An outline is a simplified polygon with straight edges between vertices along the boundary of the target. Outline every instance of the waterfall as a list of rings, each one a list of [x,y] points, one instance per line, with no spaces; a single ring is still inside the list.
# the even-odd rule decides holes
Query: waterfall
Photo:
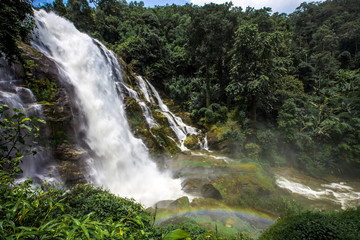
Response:
[[[143,79],[140,75],[137,78],[137,84],[139,88],[147,102],[155,104],[155,102],[152,97],[151,91],[156,99],[159,107],[161,111],[160,111],[167,119],[170,127],[175,134],[180,144],[177,146],[183,151],[189,150],[185,147],[184,143],[187,137],[191,135],[198,135],[197,130],[193,127],[186,125],[182,120],[182,119],[171,112],[167,105],[165,105],[156,89],[151,83]]]
[[[86,120],[86,135],[84,140],[95,155],[91,166],[92,170],[91,174],[93,182],[108,189],[112,192],[121,196],[133,198],[148,206],[160,200],[177,198],[184,195],[181,189],[181,179],[172,179],[168,174],[160,172],[155,164],[151,159],[142,141],[134,137],[130,130],[126,117],[122,96],[117,93],[119,84],[124,86],[121,74],[121,68],[113,53],[108,50],[99,42],[80,32],[68,21],[53,14],[40,10],[35,13],[38,28],[35,33],[37,37],[33,39],[32,45],[57,63],[63,74],[63,79],[68,79],[75,88],[76,100]]]
[[[35,97],[30,89],[25,87],[23,81],[16,76],[14,66],[9,66],[2,57],[0,60],[0,104],[6,104],[11,108],[24,109],[23,113],[28,116],[34,116],[44,120],[43,112],[41,105],[37,103]],[[32,178],[36,184],[40,184],[44,182],[59,182],[58,177],[54,163],[50,160],[52,159],[50,148],[43,146],[35,146],[31,150],[37,152],[37,155],[27,154],[22,158],[21,168],[23,172],[20,177],[18,175],[16,182],[22,182],[28,178]],[[30,138],[28,141],[32,141]]]

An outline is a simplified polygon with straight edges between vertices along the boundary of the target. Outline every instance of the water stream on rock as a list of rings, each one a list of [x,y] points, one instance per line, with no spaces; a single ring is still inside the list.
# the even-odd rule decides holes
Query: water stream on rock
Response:
[[[157,101],[157,104],[160,109],[159,111],[166,117],[171,128],[175,134],[179,142],[178,146],[182,151],[189,150],[185,147],[184,143],[187,137],[191,135],[199,135],[196,129],[184,123],[182,119],[171,112],[167,105],[165,105],[159,94],[155,88],[151,83],[144,79],[139,75],[137,79],[139,88],[143,94],[146,101],[150,103],[155,103],[152,97],[152,93],[154,95]]]
[[[322,183],[314,184],[314,187],[311,187],[303,183],[298,182],[285,178],[284,176],[276,175],[276,184],[281,188],[285,189],[294,194],[300,195],[312,201],[313,202],[309,204],[318,204],[313,207],[321,209],[324,206],[331,204],[340,206],[344,210],[350,207],[354,207],[360,204],[360,192],[357,192],[354,188],[343,182]],[[320,203],[323,202],[323,205]]]
[[[0,104],[7,104],[10,108],[23,109],[23,113],[28,116],[34,116],[41,119],[44,119],[43,113],[41,105],[37,103],[36,99],[31,90],[26,87],[23,81],[19,80],[20,78],[16,76],[14,66],[9,66],[4,59],[0,59]],[[52,157],[50,149],[47,147],[38,145],[31,148],[31,151],[36,151],[37,155],[25,154],[22,160],[21,167],[23,173],[17,178],[16,182],[20,183],[28,178],[32,178],[36,184],[40,184],[44,182],[59,182],[55,165],[52,161]],[[27,139],[27,142],[32,141],[32,139]]]
[[[69,79],[74,87],[76,94],[76,99],[86,119],[86,136],[84,140],[95,155],[94,159],[91,165],[92,170],[91,174],[93,182],[108,189],[114,193],[133,198],[148,206],[160,200],[167,199],[175,199],[185,194],[181,191],[180,179],[172,179],[170,175],[160,172],[155,164],[151,159],[145,146],[141,140],[134,137],[129,128],[122,98],[118,93],[117,87],[119,84],[124,86],[121,74],[121,68],[115,56],[100,43],[87,35],[78,31],[72,23],[51,13],[40,10],[35,12],[38,28],[35,33],[38,37],[31,43],[34,47],[55,61],[61,69],[65,79]]]

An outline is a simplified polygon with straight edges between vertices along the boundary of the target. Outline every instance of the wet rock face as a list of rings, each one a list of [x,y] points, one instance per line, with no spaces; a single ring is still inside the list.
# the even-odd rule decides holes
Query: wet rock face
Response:
[[[18,67],[18,73],[23,80],[23,84],[30,88],[35,95],[36,99],[42,106],[45,119],[50,133],[46,134],[47,142],[53,150],[54,159],[58,166],[59,172],[64,183],[68,185],[72,185],[78,183],[85,182],[87,169],[86,160],[90,158],[87,150],[80,147],[81,137],[76,135],[74,129],[81,124],[78,123],[85,121],[79,113],[77,104],[73,99],[74,93],[74,89],[65,79],[61,79],[59,71],[56,64],[50,59],[30,46],[22,43],[21,46],[25,63],[23,68]],[[18,87],[17,91],[20,97],[29,102],[33,96],[28,92]]]
[[[188,197],[184,196],[185,197],[182,197],[174,201],[169,204],[169,208],[173,208],[178,209],[188,208],[190,205],[190,203]]]
[[[200,190],[202,185],[203,179],[199,178],[186,178],[182,183],[182,189],[184,192],[198,196],[200,196],[201,195]]]
[[[22,87],[17,87],[16,90],[17,95],[19,96],[23,103],[24,102],[26,104],[34,103],[35,101],[35,99],[33,95],[29,89]]]
[[[204,184],[201,189],[201,195],[205,198],[212,198],[217,200],[221,200],[222,199],[222,195],[221,194],[213,185],[208,183],[209,184]]]
[[[62,178],[67,185],[74,185],[78,183],[82,183],[86,182],[87,168],[86,160],[90,158],[87,152],[83,149],[77,145],[69,143],[66,141],[56,147],[55,152],[55,156],[58,161],[59,170]]]

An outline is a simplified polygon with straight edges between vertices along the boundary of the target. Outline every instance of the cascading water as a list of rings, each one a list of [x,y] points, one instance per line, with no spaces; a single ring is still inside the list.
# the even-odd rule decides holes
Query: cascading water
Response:
[[[128,87],[123,83],[119,83],[118,85],[117,83],[118,88],[121,93],[126,92],[127,94],[127,96],[134,98],[136,101],[140,106],[142,110],[143,114],[144,117],[149,126],[149,128],[157,127],[158,125],[155,120],[150,109],[146,104],[146,103],[140,100],[137,92],[132,89]],[[123,93],[122,95],[123,99],[125,97]]]
[[[143,94],[146,101],[152,103],[154,103],[154,101],[152,97],[151,98],[151,93],[149,88],[144,79],[142,78],[144,77],[138,76],[137,79],[138,80],[137,84],[140,90]]]
[[[23,109],[23,113],[28,116],[34,116],[44,120],[44,118],[41,104],[37,104],[36,100],[31,90],[25,87],[23,82],[17,78],[14,67],[9,66],[4,59],[0,59],[0,104],[5,104],[12,108]],[[31,149],[32,151],[36,151],[37,155],[28,154],[23,157],[21,165],[23,172],[17,179],[16,182],[22,182],[28,178],[32,178],[38,185],[44,182],[50,182],[55,183],[59,182],[58,177],[55,167],[51,160],[52,159],[51,152],[46,146],[36,146]],[[28,141],[32,141],[31,139],[27,139]]]
[[[179,148],[183,151],[188,150],[185,146],[184,143],[188,135],[196,135],[198,134],[196,129],[192,127],[185,124],[180,117],[175,116],[164,103],[156,89],[149,82],[145,80],[140,76],[137,77],[138,82],[137,84],[139,88],[147,102],[154,103],[154,101],[151,96],[151,92],[153,93],[158,103],[159,108],[161,109],[161,113],[166,117],[171,128],[180,142]]]
[[[65,79],[69,79],[75,89],[76,99],[81,110],[86,119],[86,135],[85,140],[88,146],[96,155],[92,164],[92,178],[95,183],[109,189],[113,193],[128,197],[132,197],[146,205],[150,205],[160,200],[167,199],[174,199],[184,195],[181,188],[179,179],[173,179],[168,175],[159,171],[155,163],[151,160],[144,144],[131,133],[127,121],[122,98],[118,95],[116,85],[122,82],[119,64],[113,54],[98,42],[94,40],[87,35],[80,32],[70,22],[51,13],[40,10],[35,12],[36,19],[38,27],[32,45],[56,62],[61,69]]]
[[[287,178],[280,176],[276,176],[276,182],[279,187],[286,189],[293,193],[301,195],[311,200],[315,200],[322,199],[330,201],[340,205],[343,210],[348,208],[357,206],[360,202],[360,192],[355,192],[353,188],[349,186],[342,182],[338,183],[322,184],[316,189],[313,189],[306,185],[286,179]]]

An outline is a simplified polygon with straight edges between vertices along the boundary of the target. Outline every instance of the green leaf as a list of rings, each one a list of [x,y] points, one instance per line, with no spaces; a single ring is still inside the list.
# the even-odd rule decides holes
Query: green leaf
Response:
[[[25,128],[26,129],[30,132],[32,131],[32,128],[30,126],[23,124],[20,125],[21,128]]]
[[[23,118],[20,123],[24,123],[26,121],[31,121],[31,119],[29,118]]]
[[[181,229],[177,229],[167,234],[163,239],[164,240],[178,240],[190,238],[192,237],[185,231]]]

